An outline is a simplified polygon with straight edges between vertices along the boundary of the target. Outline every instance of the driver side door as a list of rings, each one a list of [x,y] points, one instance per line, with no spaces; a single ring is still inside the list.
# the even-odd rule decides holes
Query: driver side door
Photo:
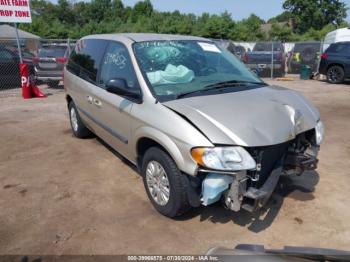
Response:
[[[97,81],[97,86],[94,86],[92,91],[93,103],[96,109],[94,111],[95,116],[100,122],[100,126],[104,127],[100,134],[101,138],[107,142],[111,146],[126,157],[130,159],[131,155],[129,145],[131,130],[131,119],[130,115],[134,102],[126,98],[106,91],[106,85],[110,79],[120,78],[126,80],[127,88],[134,89],[140,88],[139,87],[137,79],[127,48],[121,43],[113,41],[110,41],[107,47],[103,58],[101,62],[100,70],[100,74]]]

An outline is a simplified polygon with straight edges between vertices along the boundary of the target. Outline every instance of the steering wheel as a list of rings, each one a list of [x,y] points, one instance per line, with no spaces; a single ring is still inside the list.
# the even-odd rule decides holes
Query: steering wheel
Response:
[[[209,66],[201,68],[201,75],[208,75],[213,74],[218,72],[218,70],[214,67]]]

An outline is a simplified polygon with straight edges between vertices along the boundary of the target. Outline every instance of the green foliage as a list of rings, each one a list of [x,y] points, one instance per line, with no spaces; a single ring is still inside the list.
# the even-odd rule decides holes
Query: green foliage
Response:
[[[297,36],[295,36],[293,32],[291,27],[287,25],[280,25],[279,23],[275,22],[272,24],[271,32],[270,30],[269,35],[270,40],[272,40],[276,39],[284,42],[293,41],[297,40]]]
[[[268,22],[272,24],[270,33],[263,32],[261,28],[265,21],[253,14],[246,19],[239,21],[233,21],[230,13],[226,12],[219,15],[212,15],[205,13],[199,16],[192,14],[183,14],[178,11],[170,12],[161,12],[154,10],[150,0],[144,0],[136,3],[134,7],[124,7],[122,0],[93,0],[89,1],[59,0],[56,5],[47,0],[31,0],[33,22],[29,24],[21,24],[20,28],[46,38],[72,38],[76,39],[89,34],[124,32],[147,32],[194,35],[218,39],[230,39],[238,41],[260,41],[274,39],[284,41],[309,40],[318,40],[323,38],[328,32],[333,30],[338,26],[346,26],[342,20],[346,15],[345,5],[339,0],[286,0],[284,4],[285,12],[278,16],[271,18]],[[292,19],[295,23],[294,31],[288,25],[284,25],[279,22],[288,22]]]
[[[302,34],[305,33],[311,29],[320,30],[324,27],[329,24],[340,25],[346,17],[346,13],[347,9],[345,3],[339,0],[286,0],[284,4],[283,3],[283,8],[291,13],[294,20],[295,26],[295,31]]]
[[[288,11],[284,11],[282,14],[278,15],[275,17],[269,19],[268,22],[268,23],[285,22],[289,22],[293,17],[292,13],[291,13]]]

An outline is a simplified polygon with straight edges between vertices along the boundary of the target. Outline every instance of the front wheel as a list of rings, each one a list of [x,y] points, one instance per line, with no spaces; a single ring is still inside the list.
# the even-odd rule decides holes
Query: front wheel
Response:
[[[341,66],[339,66],[335,65],[337,66],[332,66],[328,69],[327,74],[327,81],[330,83],[335,84],[339,84],[343,82],[344,80],[345,75],[344,70]]]
[[[185,188],[181,181],[181,176],[183,176],[170,156],[162,150],[156,147],[151,147],[145,154],[143,158],[141,171],[146,192],[151,202],[157,211],[165,216],[173,218],[187,212],[190,208]]]

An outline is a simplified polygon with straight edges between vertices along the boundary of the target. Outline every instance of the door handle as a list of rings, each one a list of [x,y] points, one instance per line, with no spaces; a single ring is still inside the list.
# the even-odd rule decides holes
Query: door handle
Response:
[[[93,99],[92,96],[88,95],[87,98],[88,103],[92,104],[93,103]]]
[[[93,102],[97,107],[101,107],[102,105],[101,101],[95,98],[93,101]]]

